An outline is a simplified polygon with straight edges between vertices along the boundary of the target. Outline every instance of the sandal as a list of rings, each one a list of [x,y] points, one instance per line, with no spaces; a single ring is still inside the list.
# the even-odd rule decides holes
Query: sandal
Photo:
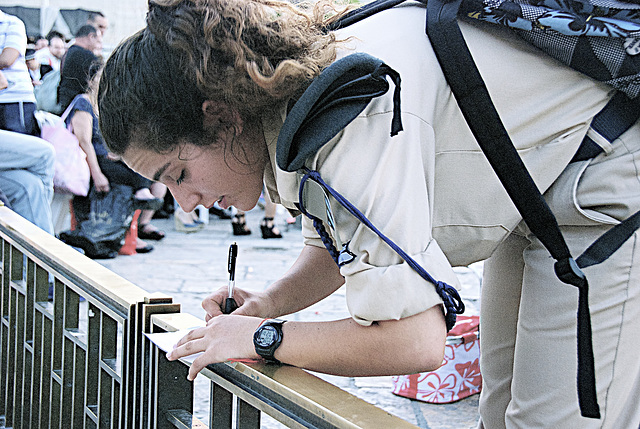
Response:
[[[159,230],[154,227],[150,226],[150,224],[140,224],[138,227],[138,238],[145,240],[146,239],[159,241],[165,238],[165,233]],[[149,226],[151,229],[147,230]]]
[[[174,217],[174,223],[176,231],[180,232],[191,233],[199,231],[204,228],[204,223],[197,223],[191,218],[190,214],[184,212],[180,210],[175,212]],[[191,220],[191,223],[185,223],[183,219],[185,217],[189,217],[189,220]]]
[[[137,240],[136,244],[135,253],[142,254],[151,252],[154,248],[152,245],[147,243],[142,240]]]
[[[273,217],[264,217],[260,225],[262,236],[263,239],[278,238],[282,238],[280,231],[278,231],[275,225]]]
[[[232,220],[233,235],[238,236],[248,235],[251,234],[251,230],[247,227],[245,218],[245,214],[235,214]]]

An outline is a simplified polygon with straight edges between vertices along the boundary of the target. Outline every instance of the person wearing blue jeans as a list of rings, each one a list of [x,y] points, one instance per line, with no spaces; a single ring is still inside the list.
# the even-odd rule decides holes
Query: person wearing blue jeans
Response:
[[[0,188],[6,195],[14,211],[47,232],[53,234],[53,228],[50,204],[53,196],[53,183],[55,156],[53,146],[40,138],[0,129]]]

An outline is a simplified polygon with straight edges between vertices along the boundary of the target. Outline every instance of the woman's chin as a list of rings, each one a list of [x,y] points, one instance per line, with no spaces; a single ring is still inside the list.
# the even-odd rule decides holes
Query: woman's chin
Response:
[[[254,199],[252,199],[252,201],[246,204],[240,203],[234,207],[238,209],[246,212],[251,210],[256,207],[257,204],[259,200],[260,194]]]

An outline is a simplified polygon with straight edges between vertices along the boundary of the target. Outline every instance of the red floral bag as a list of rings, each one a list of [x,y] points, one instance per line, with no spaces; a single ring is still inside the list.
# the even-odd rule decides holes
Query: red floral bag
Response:
[[[445,350],[443,365],[435,371],[393,377],[393,394],[430,403],[451,403],[480,392],[482,384],[479,363],[479,316],[458,316],[456,324],[448,335]]]

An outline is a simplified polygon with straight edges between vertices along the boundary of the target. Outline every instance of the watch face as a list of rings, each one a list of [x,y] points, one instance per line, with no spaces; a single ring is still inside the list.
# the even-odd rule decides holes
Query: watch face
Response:
[[[277,332],[275,328],[271,326],[264,326],[259,332],[259,334],[256,339],[257,344],[262,347],[268,347],[272,345],[276,341],[277,337]]]

